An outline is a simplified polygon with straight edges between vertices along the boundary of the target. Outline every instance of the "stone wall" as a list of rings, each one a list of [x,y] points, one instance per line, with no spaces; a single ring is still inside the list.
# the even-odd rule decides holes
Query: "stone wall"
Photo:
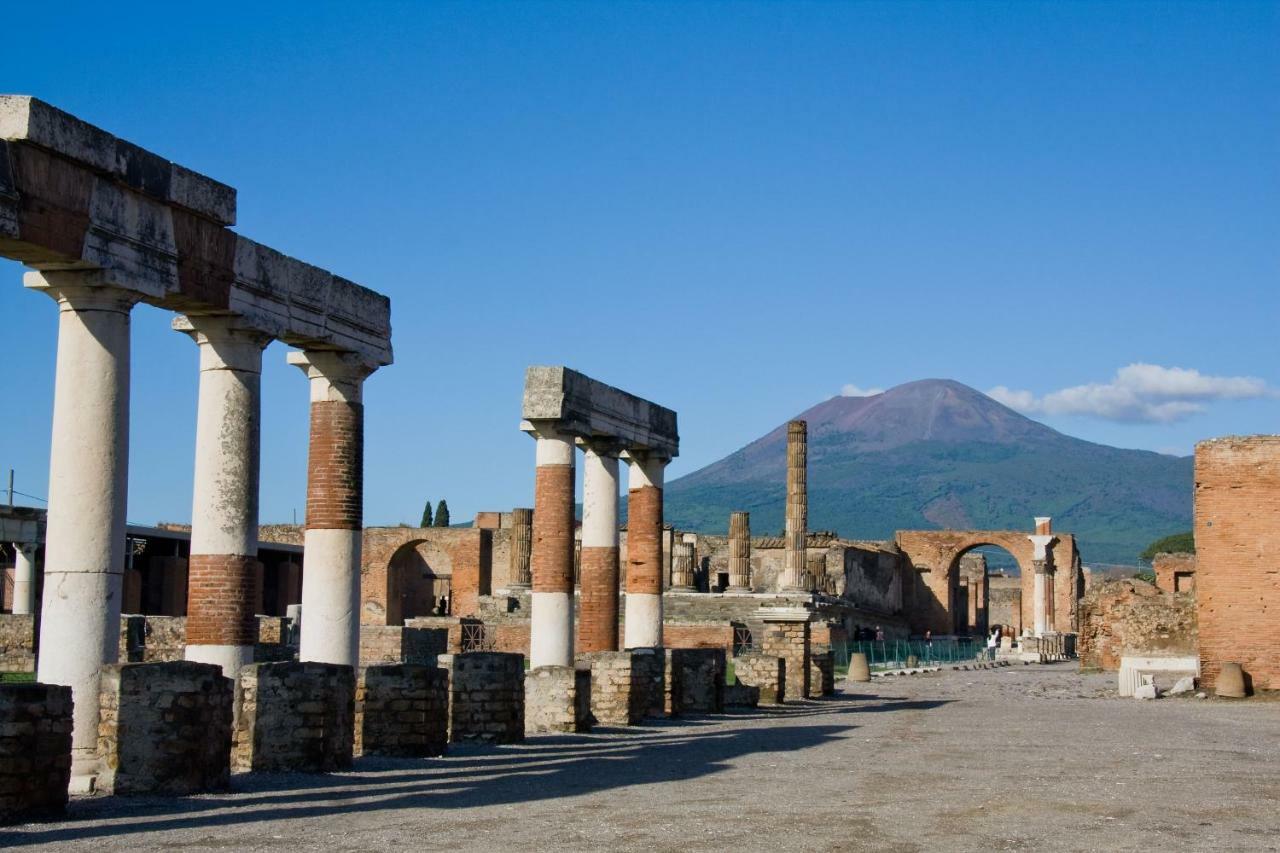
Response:
[[[237,712],[233,740],[232,767],[234,771],[299,772],[325,772],[350,768],[353,754],[355,677],[352,667],[334,664],[286,662],[251,665],[242,670],[236,693]]]
[[[360,630],[359,662],[362,667],[402,664],[408,664],[436,667],[438,655],[449,653],[449,629],[364,625]]]
[[[733,658],[736,682],[758,689],[757,702],[762,705],[776,705],[784,703],[786,696],[785,689],[786,679],[785,675],[786,661],[780,657],[763,654],[745,654]]]
[[[579,665],[588,667],[590,672],[590,709],[594,724],[608,726],[626,726],[639,724],[646,716],[647,708],[644,703],[633,699],[633,686],[635,678],[633,671],[633,654],[628,651],[586,653],[578,657]]]
[[[228,788],[229,780],[234,688],[231,680],[222,676],[220,666],[183,661],[117,664],[104,667],[100,687],[100,717],[97,753],[102,766],[97,785],[106,793],[183,795]]]
[[[735,632],[734,623],[705,624],[675,623],[663,621],[663,644],[669,648],[698,649],[721,649],[727,654],[732,654],[734,647]]]
[[[449,727],[451,742],[477,740],[499,743],[511,743],[523,740],[525,724],[524,657],[519,654],[487,652],[473,652],[439,657],[439,665],[448,671],[450,688]]]
[[[1156,585],[1163,591],[1193,593],[1196,567],[1196,555],[1185,553],[1163,553],[1155,554],[1152,565],[1156,578]]]
[[[643,717],[663,717],[667,712],[666,685],[666,656],[663,649],[640,648],[628,650],[632,656],[632,714],[638,713]]]
[[[1014,636],[1020,636],[1023,628],[1022,617],[1023,610],[1022,601],[1022,579],[1016,576],[989,575],[988,580],[988,628],[1000,625],[1008,627],[1008,633]]]
[[[766,623],[759,647],[762,654],[785,659],[783,690],[785,696],[798,699],[810,696],[811,670],[810,623],[798,619],[794,621]]]
[[[124,663],[179,661],[184,658],[186,637],[186,618],[181,616],[149,616],[130,614],[121,616],[119,658]]]
[[[835,691],[834,678],[834,654],[831,648],[820,651],[810,653],[810,673],[808,698],[814,698],[833,695]]]
[[[25,684],[0,684],[0,824],[57,816],[66,808],[71,771],[72,696],[70,687],[29,683]]]
[[[726,661],[726,654],[723,648],[670,648],[666,650],[668,713],[723,713]]]
[[[591,726],[591,672],[589,666],[582,669],[560,666],[544,666],[527,671],[525,678],[525,734],[589,732]]]
[[[406,757],[421,757],[443,755],[448,738],[448,674],[434,665],[389,665],[368,667],[362,670],[356,690],[355,707],[354,751],[358,754]]]
[[[35,672],[34,633],[34,616],[29,614],[0,614],[0,672]]]
[[[1202,676],[1206,685],[1213,688],[1222,663],[1239,662],[1255,689],[1280,690],[1280,620],[1277,616],[1280,586],[1280,436],[1226,437],[1197,444],[1195,458],[1195,515],[1194,532],[1197,555],[1195,580]]]
[[[452,616],[473,616],[478,608],[478,596],[490,594],[495,556],[493,542],[507,532],[465,528],[365,527],[362,536],[361,576],[361,623],[373,625],[400,625],[407,619],[428,616],[434,611],[435,599],[447,588],[453,599]]]
[[[1077,642],[1081,668],[1087,670],[1119,671],[1122,655],[1157,656],[1195,655],[1197,651],[1197,623],[1194,598],[1188,594],[1176,594],[1160,590],[1153,585],[1137,579],[1119,579],[1093,585],[1081,601],[1081,628]]]

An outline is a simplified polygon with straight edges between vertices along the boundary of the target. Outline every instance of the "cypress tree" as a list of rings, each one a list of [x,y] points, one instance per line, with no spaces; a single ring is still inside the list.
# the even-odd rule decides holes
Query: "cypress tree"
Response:
[[[450,524],[450,518],[449,511],[446,500],[441,499],[437,506],[435,514],[434,526],[439,527],[448,527]]]
[[[424,507],[420,524],[419,526],[423,528],[431,527],[433,523],[432,505],[430,501],[427,500]]]

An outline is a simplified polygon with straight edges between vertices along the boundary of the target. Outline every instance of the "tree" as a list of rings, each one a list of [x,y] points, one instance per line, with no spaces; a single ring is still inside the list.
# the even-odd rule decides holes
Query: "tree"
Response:
[[[433,523],[432,505],[430,500],[427,500],[424,507],[420,524],[419,526],[423,528],[431,527]]]
[[[1143,560],[1151,561],[1157,553],[1195,553],[1194,536],[1192,530],[1187,532],[1170,535],[1151,543],[1140,555]]]
[[[446,500],[441,499],[436,508],[434,524],[435,527],[449,527],[450,523],[450,518],[449,511]]]

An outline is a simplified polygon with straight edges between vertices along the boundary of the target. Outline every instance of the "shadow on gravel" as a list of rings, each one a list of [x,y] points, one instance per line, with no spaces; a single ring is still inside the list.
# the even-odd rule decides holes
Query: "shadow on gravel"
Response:
[[[870,703],[845,696],[784,707],[755,709],[723,716],[653,720],[642,727],[599,731],[583,735],[539,736],[519,745],[499,746],[464,744],[451,746],[448,759],[394,759],[374,757],[357,759],[351,774],[246,774],[233,777],[232,794],[182,798],[99,798],[73,801],[67,815],[72,821],[111,821],[109,825],[34,826],[0,833],[0,847],[55,843],[147,832],[239,826],[261,822],[337,815],[372,809],[454,809],[516,803],[583,795],[623,787],[690,779],[717,773],[738,757],[754,753],[793,753],[830,742],[855,729],[845,715],[935,708],[947,703],[885,699]],[[706,729],[726,721],[769,720],[774,724],[737,729]],[[815,717],[836,718],[825,725]]]

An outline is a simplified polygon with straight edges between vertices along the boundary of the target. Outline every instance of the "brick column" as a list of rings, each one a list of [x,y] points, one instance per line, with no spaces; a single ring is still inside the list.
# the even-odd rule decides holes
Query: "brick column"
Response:
[[[790,421],[787,428],[787,465],[784,555],[784,567],[782,575],[782,587],[784,591],[810,591],[814,586],[808,578],[806,561],[807,517],[807,423],[803,421]]]
[[[751,591],[751,568],[750,563],[751,551],[750,516],[748,512],[736,511],[731,513],[729,525],[729,591]]]
[[[309,351],[289,353],[288,362],[302,369],[309,378],[311,403],[307,501],[302,598],[302,624],[299,661],[358,666],[360,577],[363,494],[363,382],[375,367],[357,356],[343,353]]]
[[[97,273],[49,273],[26,273],[25,286],[44,292],[58,302],[59,318],[51,444],[43,596],[37,676],[39,682],[71,686],[73,699],[73,776],[90,776],[95,773],[99,715],[98,697],[102,667],[118,660],[122,576],[125,561],[130,371],[130,314],[137,295],[108,285]]]
[[[530,588],[532,581],[530,563],[531,554],[533,509],[528,508],[515,508],[512,512],[512,526],[510,552],[510,581],[508,586],[512,588]]]
[[[236,680],[242,667],[253,662],[257,629],[255,605],[260,597],[261,565],[257,562],[260,452],[260,382],[262,351],[271,339],[259,332],[239,328],[232,317],[177,317],[172,328],[189,335],[199,346],[200,365],[190,557],[188,565],[188,599],[185,659],[220,666],[225,676]]]
[[[559,432],[553,424],[540,424],[530,430],[536,441],[536,476],[530,564],[532,580],[530,642],[530,666],[573,666],[573,573],[575,518],[574,507],[574,445],[572,437]]]
[[[663,559],[662,546],[664,469],[669,459],[639,451],[627,453],[629,468],[628,517],[628,566],[626,574],[625,649],[662,646],[662,621]]]
[[[606,441],[584,442],[583,515],[580,566],[580,606],[578,630],[578,652],[616,651],[618,647],[619,585],[619,534],[618,530],[619,462],[616,447]]]
[[[38,546],[34,543],[13,543],[15,554],[15,565],[12,610],[12,614],[33,614],[35,610],[35,555]]]

